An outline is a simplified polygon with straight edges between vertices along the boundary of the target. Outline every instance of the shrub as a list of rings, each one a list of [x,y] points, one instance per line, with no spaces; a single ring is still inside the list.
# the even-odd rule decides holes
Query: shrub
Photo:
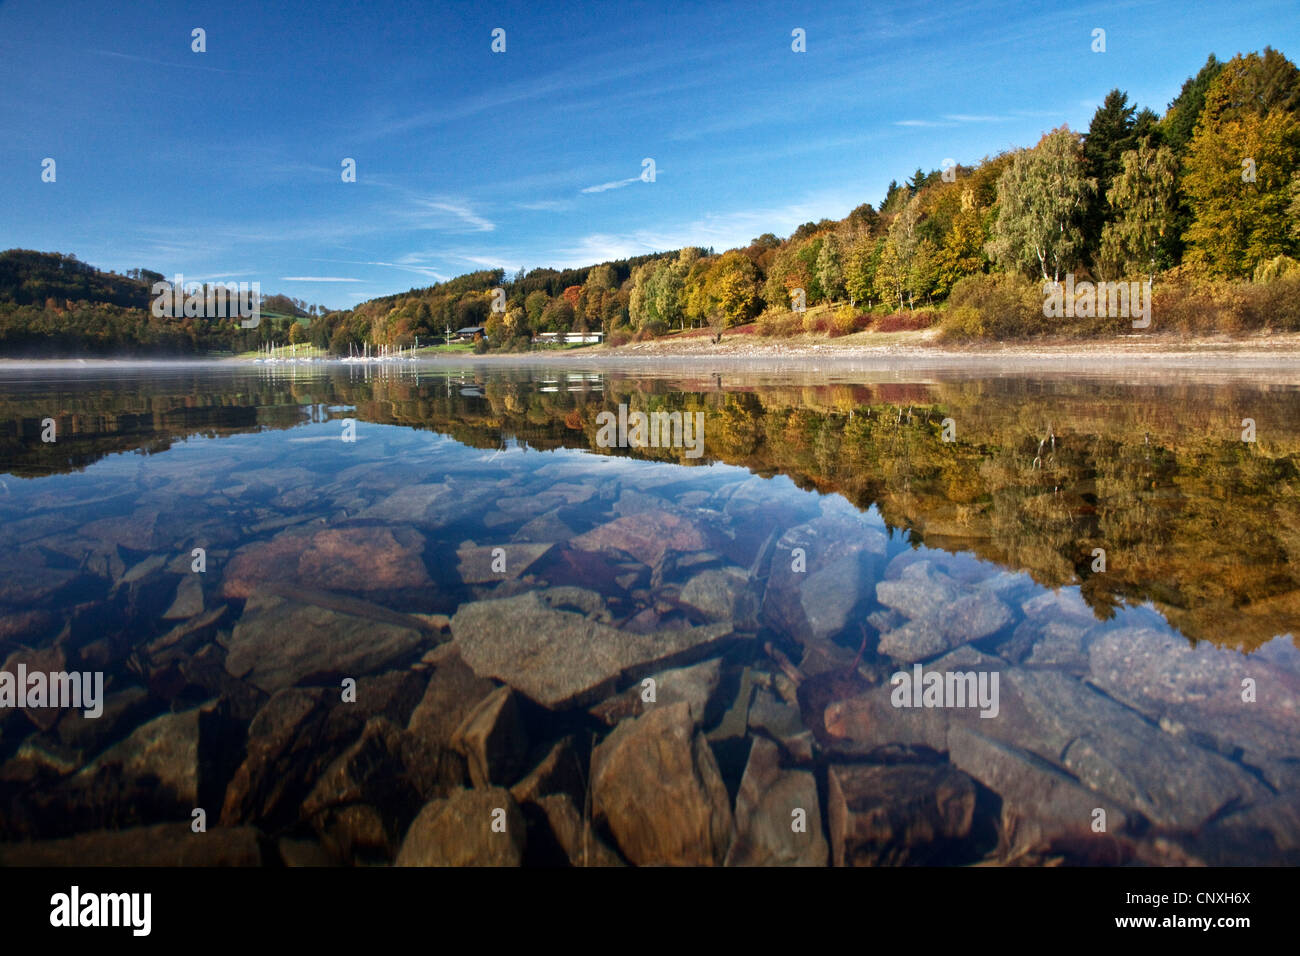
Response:
[[[628,344],[632,339],[632,331],[628,328],[624,326],[612,329],[607,338],[609,346],[620,346]]]
[[[1281,277],[1260,285],[1261,308],[1264,318],[1265,325],[1285,331],[1300,331],[1300,267],[1287,270]]]
[[[963,339],[982,338],[987,334],[981,313],[974,307],[970,305],[962,305],[955,308],[950,307],[943,321],[942,334],[944,338],[959,338]]]
[[[1017,274],[977,274],[962,278],[955,285],[950,296],[948,313],[944,320],[941,334],[944,339],[977,337],[971,330],[979,329],[978,336],[999,339],[1020,337],[1063,330],[1060,326],[1051,324],[1061,321],[1043,317],[1043,291],[1041,285]],[[964,309],[974,310],[980,318],[976,323]]]
[[[862,314],[852,307],[846,305],[836,310],[831,320],[831,336],[847,335],[865,328],[871,317]]]
[[[486,338],[479,336],[474,340],[474,352],[477,354],[486,354],[489,349],[489,344]]]
[[[1254,282],[1259,283],[1265,283],[1290,278],[1300,277],[1300,262],[1286,255],[1280,255],[1272,259],[1258,263],[1254,275]]]
[[[798,334],[801,329],[800,316],[796,313],[786,310],[775,310],[766,312],[758,318],[756,325],[758,334],[767,337],[789,337]]]
[[[802,319],[802,328],[804,332],[811,334],[828,333],[831,327],[831,320],[829,314],[823,311],[810,310],[804,313]]]
[[[929,310],[918,310],[916,311],[899,311],[877,318],[873,325],[873,331],[884,333],[888,332],[911,331],[928,328],[934,324],[938,318],[937,313]]]

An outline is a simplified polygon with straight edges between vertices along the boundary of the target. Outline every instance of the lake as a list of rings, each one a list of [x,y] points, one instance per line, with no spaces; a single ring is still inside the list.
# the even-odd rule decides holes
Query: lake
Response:
[[[0,863],[676,865],[1297,864],[1300,850],[1300,563],[1300,385],[1286,369],[1116,367],[1049,371],[925,365],[565,364],[322,363],[3,367],[0,375],[0,657],[11,680],[0,684]]]

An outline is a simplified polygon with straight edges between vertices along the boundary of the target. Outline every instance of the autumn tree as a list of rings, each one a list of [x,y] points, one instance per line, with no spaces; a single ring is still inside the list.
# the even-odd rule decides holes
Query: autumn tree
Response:
[[[617,287],[616,275],[611,265],[605,264],[594,266],[589,272],[586,285],[589,290],[611,291]]]
[[[1107,193],[1107,200],[1112,211],[1111,220],[1103,229],[1099,259],[1106,272],[1118,271],[1132,273],[1141,270],[1151,273],[1172,264],[1169,243],[1176,224],[1177,198],[1176,193],[1177,161],[1171,148],[1163,145],[1157,148],[1145,144],[1123,154],[1120,169]]]
[[[541,290],[537,290],[528,294],[524,303],[524,307],[529,329],[535,331],[541,328],[541,316],[549,301],[547,294]]]
[[[777,254],[770,265],[763,291],[763,298],[771,308],[791,308],[791,292],[798,287],[804,289],[806,294],[811,283],[806,264],[796,254],[796,250],[793,244],[787,244]]]
[[[693,309],[714,328],[719,322],[725,327],[742,324],[752,318],[757,312],[760,304],[757,270],[751,259],[739,250],[730,250],[711,263],[694,298]]]
[[[889,228],[886,243],[877,272],[877,280],[888,291],[891,298],[897,297],[901,309],[905,292],[915,296],[916,278],[913,273],[914,260],[921,238],[918,229],[921,219],[921,205],[919,196],[914,196],[895,217]]]
[[[909,262],[907,274],[907,288],[910,299],[923,296],[928,302],[936,288],[939,272],[939,262],[935,246],[929,238],[921,238],[917,243]]]
[[[1211,53],[1205,64],[1197,74],[1185,81],[1178,96],[1169,106],[1160,124],[1164,142],[1177,154],[1181,154],[1190,142],[1204,106],[1206,92],[1224,65]]]
[[[987,250],[992,259],[1005,268],[1039,272],[1043,280],[1060,281],[1062,274],[1078,265],[1083,248],[1082,216],[1087,200],[1096,191],[1096,182],[1085,174],[1080,137],[1064,126],[1044,136],[1035,148],[1018,153],[997,183],[998,211]]]
[[[945,297],[962,277],[983,271],[985,263],[984,246],[987,238],[979,211],[976,207],[974,189],[967,188],[962,191],[960,209],[953,217],[950,229],[945,233],[942,245],[937,254],[936,292]]]
[[[884,241],[875,275],[875,284],[883,297],[896,302],[899,309],[903,308],[904,294],[907,286],[908,269],[899,253],[895,239],[892,235]]]
[[[1204,108],[1185,159],[1183,186],[1193,217],[1183,236],[1189,247],[1188,259],[1219,275],[1249,276],[1260,262],[1297,250],[1289,213],[1291,180],[1300,162],[1300,70],[1269,47],[1263,54],[1238,55],[1225,64],[1206,92]]]
[[[1194,217],[1184,236],[1189,246],[1188,259],[1225,276],[1248,276],[1259,262],[1296,250],[1289,211],[1291,178],[1300,160],[1300,123],[1292,114],[1276,109],[1264,116],[1249,115],[1214,126],[1204,125],[1196,133],[1185,166],[1184,185]]]
[[[832,233],[824,238],[816,262],[816,274],[821,288],[828,301],[833,302],[843,298],[845,292],[843,258],[840,243]]]
[[[852,304],[864,301],[869,309],[871,300],[876,294],[875,280],[881,252],[885,240],[874,238],[870,235],[864,234],[855,239],[845,258],[845,288]]]
[[[1095,112],[1083,143],[1083,157],[1086,174],[1097,182],[1097,189],[1088,197],[1083,214],[1083,241],[1089,258],[1095,263],[1104,226],[1111,219],[1107,193],[1115,176],[1120,172],[1122,156],[1137,145],[1135,126],[1136,107],[1128,103],[1127,95],[1118,89],[1112,89]]]

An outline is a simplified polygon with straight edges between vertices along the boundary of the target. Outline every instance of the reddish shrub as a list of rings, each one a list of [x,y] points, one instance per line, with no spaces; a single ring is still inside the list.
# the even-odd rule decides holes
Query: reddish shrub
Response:
[[[882,332],[914,331],[929,328],[937,321],[938,317],[936,312],[928,310],[919,310],[915,311],[901,311],[880,317],[874,322],[873,331]]]

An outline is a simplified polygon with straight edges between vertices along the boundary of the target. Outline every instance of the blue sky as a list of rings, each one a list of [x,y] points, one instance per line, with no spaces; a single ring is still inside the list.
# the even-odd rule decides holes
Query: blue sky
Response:
[[[1271,45],[1300,59],[1300,9],[1295,2],[1208,4],[1150,2],[1086,4],[1061,12],[1039,3],[568,3],[209,3],[63,3],[56,0],[2,0],[0,24],[0,246],[65,252],[118,272],[139,266],[196,280],[234,279],[337,308],[481,268],[579,265],[691,244],[726,248],[881,199],[890,180],[1030,144],[1061,122],[1084,130],[1097,103],[1116,85],[1160,113],[1211,51],[1221,58]],[[491,53],[491,30],[506,29],[506,53]],[[357,183],[341,182],[341,161],[356,159]],[[1091,52],[1093,28],[1106,29],[1106,53]],[[206,53],[190,51],[194,27],[206,30]],[[57,182],[40,181],[45,157],[56,159]],[[806,30],[807,53],[790,50],[794,28]],[[639,179],[646,157],[655,160],[655,182]]]

